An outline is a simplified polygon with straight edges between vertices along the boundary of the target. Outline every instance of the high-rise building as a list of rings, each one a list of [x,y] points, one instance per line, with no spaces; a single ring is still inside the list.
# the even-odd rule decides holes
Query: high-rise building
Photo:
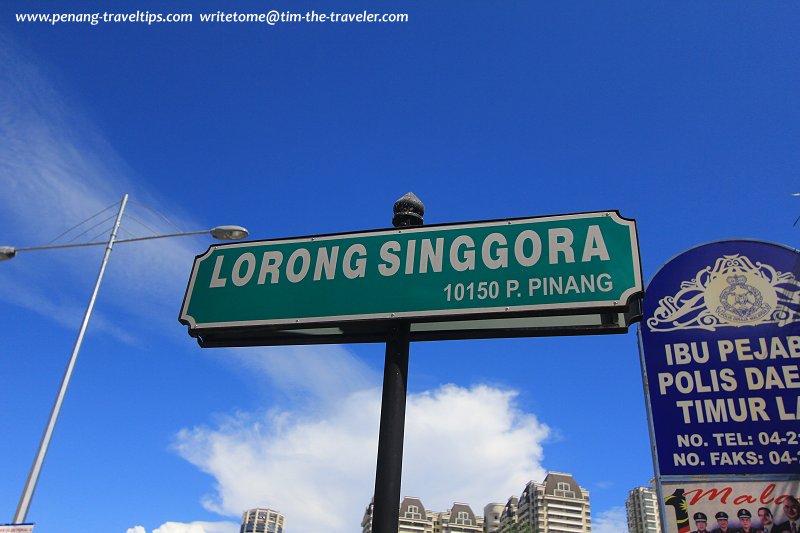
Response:
[[[462,503],[455,503],[449,511],[434,513],[434,533],[483,533],[483,517],[475,515],[473,511],[469,505]]]
[[[516,525],[518,520],[517,511],[519,500],[516,496],[511,496],[508,500],[504,507],[500,517],[500,524],[496,530],[500,533],[516,533]]]
[[[361,521],[362,533],[371,533],[372,529],[372,522],[374,510],[374,499],[372,499],[369,504],[365,510],[364,514]]]
[[[420,499],[415,497],[405,497],[400,504],[398,526],[398,533],[483,533],[483,517],[475,515],[469,505],[456,502],[450,510],[442,512],[434,512],[426,510]],[[363,533],[372,533],[373,502],[367,508],[361,523]]]
[[[501,533],[591,533],[589,493],[576,482],[570,473],[549,472],[541,483],[532,481],[527,484],[518,500],[510,499],[504,510],[499,531]]]
[[[655,491],[652,487],[642,486],[633,489],[629,491],[629,495],[626,501],[626,508],[629,533],[661,533],[659,508],[657,496]]]
[[[469,505],[456,502],[449,511],[435,512],[426,509],[419,498],[405,497],[400,505],[398,533],[591,533],[589,493],[577,483],[571,474],[550,472],[541,483],[532,481],[526,485],[520,497],[511,496],[506,503],[490,503],[484,507],[484,516],[475,515]],[[369,503],[361,523],[363,533],[372,533],[373,503]]]
[[[263,508],[249,509],[243,513],[240,533],[283,533],[285,518],[280,512]]]
[[[420,499],[415,497],[405,497],[400,505],[398,527],[398,533],[434,533],[433,513],[425,509]],[[370,502],[366,510],[361,523],[362,533],[372,533],[372,525],[374,502]]]
[[[489,503],[484,508],[484,524],[483,533],[495,533],[499,530],[501,519],[505,506],[501,503]]]

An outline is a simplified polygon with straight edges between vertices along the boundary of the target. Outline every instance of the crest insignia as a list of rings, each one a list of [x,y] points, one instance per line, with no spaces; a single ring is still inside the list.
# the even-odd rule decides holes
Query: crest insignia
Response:
[[[717,259],[713,267],[707,267],[699,272],[691,281],[681,283],[680,290],[675,296],[668,296],[660,300],[657,308],[647,324],[651,331],[669,331],[689,329],[701,329],[712,331],[722,327],[736,327],[775,324],[782,326],[800,321],[800,283],[791,272],[783,273],[766,264],[752,262],[748,257],[737,254]]]

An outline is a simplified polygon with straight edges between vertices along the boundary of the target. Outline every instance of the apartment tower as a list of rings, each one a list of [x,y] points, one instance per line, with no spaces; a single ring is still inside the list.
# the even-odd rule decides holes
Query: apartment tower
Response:
[[[240,533],[283,533],[285,517],[279,512],[263,508],[249,509],[243,513]]]
[[[657,497],[655,490],[651,487],[642,486],[633,489],[629,491],[629,495],[626,501],[626,508],[629,533],[661,533],[660,520],[660,515]]]
[[[532,481],[526,485],[519,499],[513,497],[509,500],[504,509],[499,530],[500,533],[591,533],[589,493],[576,482],[570,473],[549,472],[541,483]]]
[[[461,503],[455,503],[448,511],[440,512],[434,512],[426,509],[420,499],[416,497],[405,497],[400,505],[399,514],[398,533],[483,533],[483,517],[475,515],[469,505]],[[361,523],[362,533],[372,533],[373,502],[367,508]]]

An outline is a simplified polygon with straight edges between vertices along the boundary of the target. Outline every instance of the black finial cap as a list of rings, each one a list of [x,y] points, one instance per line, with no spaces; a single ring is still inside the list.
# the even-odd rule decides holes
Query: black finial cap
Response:
[[[410,191],[394,203],[394,216],[392,220],[393,227],[398,227],[419,226],[423,225],[424,205],[420,199]]]

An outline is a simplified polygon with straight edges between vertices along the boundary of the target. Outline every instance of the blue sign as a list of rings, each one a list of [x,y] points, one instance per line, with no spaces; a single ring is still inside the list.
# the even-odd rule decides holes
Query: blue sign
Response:
[[[800,470],[800,252],[767,242],[732,240],[703,245],[686,251],[663,266],[645,290],[640,338],[649,406],[660,475],[797,474]]]

